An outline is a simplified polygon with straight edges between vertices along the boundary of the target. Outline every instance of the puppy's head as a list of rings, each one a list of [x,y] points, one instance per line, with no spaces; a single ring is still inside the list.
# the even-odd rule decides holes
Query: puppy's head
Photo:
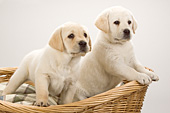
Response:
[[[80,24],[69,22],[70,23],[66,23],[56,29],[52,35],[52,36],[49,42],[49,45],[53,48],[62,52],[67,52],[67,53],[72,55],[73,56],[84,56],[87,52],[91,50],[91,42],[89,34],[86,27],[80,25]]]
[[[122,42],[130,40],[132,36],[132,32],[135,33],[135,31],[137,28],[137,23],[135,19],[130,11],[124,8],[119,6],[117,6],[107,9],[100,14],[96,20],[95,24],[97,28],[104,32],[110,36],[110,39],[108,39],[112,42]]]

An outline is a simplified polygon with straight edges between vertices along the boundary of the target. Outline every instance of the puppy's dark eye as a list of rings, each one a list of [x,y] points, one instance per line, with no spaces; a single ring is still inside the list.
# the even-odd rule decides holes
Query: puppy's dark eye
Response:
[[[87,38],[87,34],[85,33],[84,32],[84,37]]]
[[[120,21],[115,21],[114,24],[119,25],[120,23]]]
[[[68,38],[73,39],[75,37],[74,34],[70,34],[68,37]]]
[[[130,19],[128,22],[129,26],[131,23]]]

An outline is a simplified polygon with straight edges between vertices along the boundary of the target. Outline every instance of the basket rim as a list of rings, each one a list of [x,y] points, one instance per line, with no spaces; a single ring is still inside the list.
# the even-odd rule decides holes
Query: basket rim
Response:
[[[137,91],[139,91],[143,89],[144,88],[148,87],[148,85],[142,85],[140,84],[136,81],[131,81],[119,87],[114,88],[102,93],[98,94],[94,96],[80,101],[68,104],[62,105],[52,105],[48,107],[41,107],[33,106],[23,105],[15,103],[12,103],[0,100],[0,109],[1,107],[5,108],[5,107],[9,109],[11,108],[10,112],[11,110],[12,112],[14,108],[17,112],[31,112],[29,111],[36,112],[40,111],[43,112],[56,112],[57,109],[60,112],[64,112],[63,110],[69,109],[72,108],[77,109],[77,113],[78,112],[82,111],[82,109],[86,109],[86,106],[96,106],[105,103],[109,102],[111,100],[115,100],[123,96],[129,95]],[[4,72],[5,71],[7,75],[9,72],[10,74],[14,72],[17,68],[0,68],[0,75],[6,74],[4,73],[2,73],[2,71]]]

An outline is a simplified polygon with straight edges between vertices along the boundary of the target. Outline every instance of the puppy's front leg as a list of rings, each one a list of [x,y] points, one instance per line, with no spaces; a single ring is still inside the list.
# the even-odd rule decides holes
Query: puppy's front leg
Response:
[[[149,77],[153,80],[151,81],[158,81],[159,79],[159,78],[155,73],[150,71],[146,69],[145,68],[145,67],[140,64],[136,59],[134,62],[134,68],[139,72],[147,74],[149,76],[151,76]]]
[[[76,91],[76,86],[74,85],[76,85],[74,80],[71,78],[66,78],[65,82],[64,80],[65,84],[65,85],[61,94],[60,101],[59,105],[60,104],[66,104],[74,102],[73,101],[74,96]]]
[[[37,74],[35,80],[36,94],[36,103],[35,104],[36,106],[45,107],[49,106],[48,99],[49,92],[48,89],[50,80],[49,79],[48,75],[41,74]]]
[[[112,75],[117,76],[123,79],[130,80],[130,81],[133,80],[137,80],[139,83],[144,84],[150,84],[151,82],[151,78],[147,75],[146,74],[137,72],[136,70],[131,67],[129,67],[129,66],[125,64],[120,61],[121,62],[117,61],[119,62],[113,62],[107,69],[108,72],[114,74]]]

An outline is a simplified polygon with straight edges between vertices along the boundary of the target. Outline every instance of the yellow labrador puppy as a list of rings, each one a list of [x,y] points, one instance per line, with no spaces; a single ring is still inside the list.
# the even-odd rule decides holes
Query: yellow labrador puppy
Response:
[[[112,7],[108,9],[107,9],[99,15],[95,23],[96,27],[101,30],[100,31],[97,37],[97,39],[94,45],[92,52],[88,53],[82,60],[81,63],[79,80],[77,82],[77,88],[76,94],[74,100],[75,101],[81,100],[94,95],[101,93],[110,89],[114,87],[119,84],[122,80],[137,80],[139,83],[144,84],[148,84],[159,79],[157,75],[156,74],[145,69],[139,62],[136,58],[134,52],[133,47],[131,42],[132,34],[133,32],[134,34],[137,27],[137,23],[134,17],[130,11],[124,8],[116,6],[117,7]]]
[[[72,100],[74,93],[75,89],[73,85],[74,85],[77,78],[76,72],[78,67],[78,63],[81,57],[85,55],[91,48],[91,43],[89,35],[86,28],[80,25],[81,24],[73,23],[69,22],[57,28],[52,35],[48,45],[42,49],[34,51],[25,56],[18,69],[11,78],[7,86],[3,92],[3,95],[14,93],[17,88],[24,82],[27,80],[31,80],[35,83],[36,93],[36,103],[35,105],[44,107],[49,105],[48,102],[48,95],[50,94],[53,96],[57,96],[61,95],[63,100],[59,100],[61,101],[60,103],[64,104],[72,102]],[[64,97],[62,95],[63,93]]]

